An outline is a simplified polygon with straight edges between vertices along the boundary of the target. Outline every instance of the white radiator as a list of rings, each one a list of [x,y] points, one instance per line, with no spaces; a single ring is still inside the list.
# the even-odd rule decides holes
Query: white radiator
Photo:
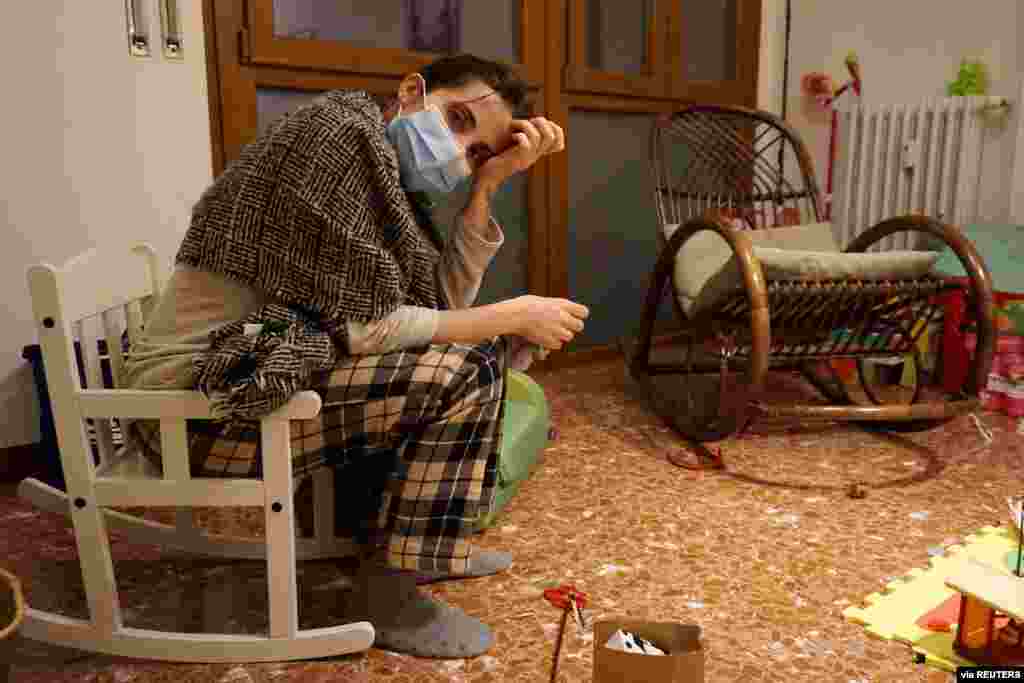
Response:
[[[910,213],[920,214],[960,225],[968,223],[977,218],[982,156],[985,138],[985,111],[1005,107],[1008,101],[1001,97],[948,97],[927,100],[914,104],[880,106],[848,101],[839,106],[839,134],[832,203],[832,220],[837,239],[845,246],[853,237],[884,219]],[[921,246],[915,233],[901,233],[887,238],[874,248],[878,250],[915,248]]]

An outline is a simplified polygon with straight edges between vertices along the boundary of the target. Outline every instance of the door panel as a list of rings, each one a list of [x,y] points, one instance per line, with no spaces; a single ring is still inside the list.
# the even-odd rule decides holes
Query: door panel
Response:
[[[664,49],[667,27],[667,14],[665,0],[635,0],[629,3],[618,0],[569,0],[566,11],[568,41],[564,74],[567,91],[657,97],[668,97],[667,66]]]
[[[655,115],[570,110],[569,125],[574,144],[567,149],[569,156],[569,209],[567,254],[569,297],[589,307],[591,312],[584,331],[573,343],[578,346],[613,344],[619,337],[635,333],[658,251],[656,211],[654,207],[648,166],[647,143]],[[671,303],[666,295],[658,320],[669,324],[672,319]]]
[[[736,104],[752,107],[756,106],[756,83],[758,67],[757,46],[760,40],[761,12],[761,0],[673,0],[669,20],[669,41],[672,65],[670,71],[671,97],[698,103]]]
[[[543,0],[489,0],[485,3],[465,0],[287,0],[249,0],[248,57],[253,64],[265,64],[342,72],[400,76],[421,68],[440,55],[464,52],[521,66],[524,76],[535,86],[539,85],[543,68]]]
[[[736,77],[736,34],[737,0],[682,0],[681,7],[680,51],[683,66],[682,75],[689,81],[734,81]]]

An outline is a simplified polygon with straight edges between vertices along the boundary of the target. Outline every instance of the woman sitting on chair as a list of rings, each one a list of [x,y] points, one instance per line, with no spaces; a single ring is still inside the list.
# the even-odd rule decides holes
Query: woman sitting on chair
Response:
[[[491,575],[511,565],[507,553],[471,551],[469,536],[494,499],[502,427],[505,369],[560,347],[583,329],[587,308],[567,300],[524,296],[485,306],[473,306],[485,270],[503,242],[502,230],[490,215],[490,200],[504,180],[565,147],[562,129],[545,118],[514,119],[525,105],[526,87],[506,66],[467,55],[445,57],[402,79],[396,101],[383,112],[364,92],[334,91],[278,120],[246,147],[196,204],[172,277],[127,360],[123,386],[142,389],[201,389],[213,399],[218,421],[189,421],[190,466],[194,477],[262,476],[258,418],[286,402],[296,390],[314,388],[323,396],[323,411],[315,420],[292,422],[293,474],[300,503],[316,468],[334,468],[338,528],[364,548],[347,616],[373,623],[378,647],[424,656],[465,658],[486,652],[494,638],[486,625],[415,590],[416,573],[436,579]],[[472,189],[446,243],[431,224],[427,197],[450,192],[464,180]],[[149,421],[135,421],[128,432],[150,460],[159,464],[160,430]],[[312,518],[299,504],[299,518]]]

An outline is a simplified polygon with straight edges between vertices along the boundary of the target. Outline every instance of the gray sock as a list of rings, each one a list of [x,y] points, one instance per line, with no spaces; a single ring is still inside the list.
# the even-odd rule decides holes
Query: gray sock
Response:
[[[420,657],[439,658],[467,658],[482,655],[492,647],[494,639],[491,629],[484,623],[419,591],[414,574],[381,567],[377,562],[363,562],[353,582],[353,588],[344,610],[345,618],[354,621],[369,621],[375,629],[374,647]]]

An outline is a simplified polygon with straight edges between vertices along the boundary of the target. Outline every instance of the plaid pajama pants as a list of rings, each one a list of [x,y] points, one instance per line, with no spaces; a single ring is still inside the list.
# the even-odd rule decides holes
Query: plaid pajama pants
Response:
[[[478,520],[489,512],[495,496],[502,430],[507,344],[502,337],[476,345],[432,345],[380,355],[345,357],[317,388],[323,399],[323,408],[318,418],[291,422],[293,473],[296,483],[296,514],[307,534],[312,525],[311,476],[316,469],[329,466],[334,472],[337,531],[367,547],[385,547],[387,564],[397,568],[425,571],[466,572],[470,557],[470,538]],[[261,477],[263,468],[258,421],[209,422],[189,420],[188,424],[190,468],[194,477]],[[146,457],[159,465],[160,433],[156,421],[141,420],[131,423],[134,439]]]

